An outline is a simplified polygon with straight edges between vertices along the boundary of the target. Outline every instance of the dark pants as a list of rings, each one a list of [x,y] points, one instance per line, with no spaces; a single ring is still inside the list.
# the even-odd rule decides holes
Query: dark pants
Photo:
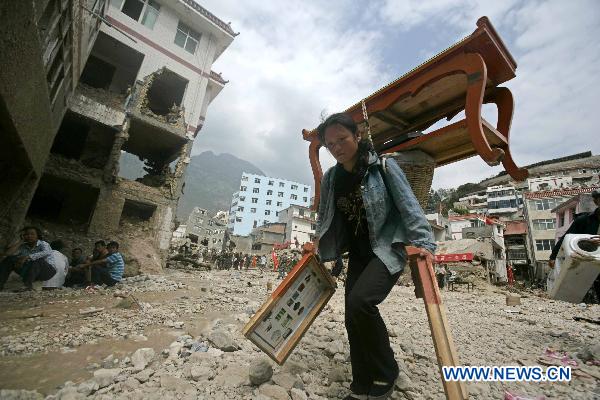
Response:
[[[345,323],[349,339],[353,381],[350,389],[355,393],[360,394],[367,393],[374,380],[391,383],[396,379],[399,373],[399,369],[390,345],[387,329],[377,307],[388,295],[399,278],[400,273],[392,275],[384,264],[376,257],[365,259],[350,255],[345,292]]]
[[[83,270],[70,270],[65,282],[64,286],[69,287],[71,287],[77,285],[83,285],[88,284],[86,276],[86,272]]]
[[[114,286],[119,281],[114,280],[110,275],[109,270],[105,267],[97,266],[93,266],[91,273],[93,283],[99,285],[105,284],[108,286]]]
[[[27,288],[32,288],[33,281],[45,281],[53,277],[56,273],[56,269],[43,259],[39,259],[23,263],[20,269],[16,269],[16,263],[19,257],[17,256],[9,256],[0,262],[0,290],[2,290],[12,271],[13,272],[18,273],[22,278],[23,282]]]

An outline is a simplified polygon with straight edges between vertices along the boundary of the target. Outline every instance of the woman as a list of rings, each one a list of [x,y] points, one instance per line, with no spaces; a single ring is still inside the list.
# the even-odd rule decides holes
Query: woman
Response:
[[[390,293],[406,263],[405,244],[422,248],[422,256],[431,257],[436,248],[430,227],[402,171],[393,159],[388,159],[384,167],[369,141],[361,140],[356,125],[349,115],[340,113],[329,116],[318,128],[319,139],[337,161],[337,165],[329,169],[323,176],[316,234],[317,240],[315,244],[322,261],[335,261],[346,251],[350,252],[345,292],[345,323],[349,339],[353,381],[350,387],[352,392],[345,399],[385,399],[391,395],[399,370],[390,345],[386,327],[377,307]]]

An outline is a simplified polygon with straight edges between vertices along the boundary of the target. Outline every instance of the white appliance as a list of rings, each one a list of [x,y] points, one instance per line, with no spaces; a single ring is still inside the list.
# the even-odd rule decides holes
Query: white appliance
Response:
[[[597,277],[600,273],[600,247],[589,242],[589,238],[593,237],[598,235],[568,234],[564,239],[560,250],[557,257],[554,269],[548,274],[547,290],[551,298],[576,303],[581,302]]]

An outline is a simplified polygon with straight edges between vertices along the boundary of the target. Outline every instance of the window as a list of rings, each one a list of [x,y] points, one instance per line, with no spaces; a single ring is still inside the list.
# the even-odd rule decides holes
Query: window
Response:
[[[549,210],[555,208],[556,204],[556,199],[554,198],[546,198],[544,199],[534,200],[533,202],[533,206],[535,206],[536,210]]]
[[[255,178],[254,182],[256,183],[260,183],[262,181],[258,178]]]
[[[533,225],[534,229],[539,230],[544,230],[555,229],[555,220],[553,219],[534,219],[533,221]]]
[[[258,202],[258,198],[252,198],[251,201],[252,203],[256,204]]]
[[[276,212],[276,216],[279,216],[279,212]]]
[[[269,180],[268,183],[269,186],[273,186],[274,185],[274,181],[273,180]]]
[[[536,240],[536,249],[539,251],[547,251],[552,250],[555,244],[555,240],[551,239],[543,239],[541,240]]]
[[[303,201],[306,202],[308,201],[308,198],[307,197],[303,197]]]
[[[272,195],[273,193],[273,191],[272,190],[268,190],[267,193],[267,195]]]
[[[272,204],[272,200],[266,200],[266,205],[271,205]]]
[[[197,46],[200,39],[200,34],[199,34],[184,24],[179,22],[176,35],[174,41],[174,43],[183,48],[190,53],[194,54]]]
[[[291,189],[293,190],[297,190],[298,189],[298,185],[291,185]]]
[[[270,215],[270,210],[265,210],[265,215]]]
[[[292,200],[297,200],[297,195],[293,194],[291,194],[290,197]]]
[[[246,191],[247,187],[245,186],[241,186],[240,189],[240,191]]]
[[[279,182],[279,187],[284,187],[285,185],[285,183],[283,182]]]
[[[558,225],[559,227],[563,227],[565,224],[565,213],[563,212],[558,215]]]
[[[241,201],[245,201],[245,196],[242,196],[238,199]]]
[[[155,0],[112,0],[112,5],[121,10],[121,12],[133,19],[140,22],[144,25],[151,29],[153,29],[157,18],[159,14],[160,6]],[[140,21],[140,16],[142,17]]]
[[[304,192],[307,193],[308,191],[308,187],[304,187]]]
[[[311,230],[314,230],[312,231],[316,230],[316,224],[311,224]]]
[[[257,227],[257,223],[256,219],[253,223],[253,228],[256,228]]]
[[[259,193],[259,188],[253,188],[253,193]]]
[[[277,206],[280,207],[282,206],[282,202],[277,202]]]
[[[251,210],[251,213],[256,213],[256,208],[251,208],[250,212]]]
[[[236,222],[242,222],[242,218],[240,217],[236,217]]]
[[[240,180],[244,181],[248,181],[248,176],[242,176],[242,179]]]
[[[150,29],[154,29],[153,28],[158,17],[160,8],[160,4],[153,0],[149,0],[145,8],[142,18],[141,23],[146,26]]]
[[[237,211],[243,212],[244,211],[244,207],[240,206],[241,207],[238,207]]]
[[[284,193],[282,192],[278,192],[278,197],[283,197],[284,195]]]
[[[213,225],[213,221],[211,220],[209,220],[208,223],[209,226],[212,226]],[[243,207],[242,208],[243,210]]]

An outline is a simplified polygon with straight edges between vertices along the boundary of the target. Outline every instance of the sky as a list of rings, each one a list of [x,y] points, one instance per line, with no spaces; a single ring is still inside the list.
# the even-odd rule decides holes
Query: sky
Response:
[[[294,1],[268,1],[201,0],[201,4],[240,33],[212,67],[230,81],[209,107],[205,123],[194,144],[193,155],[208,150],[218,153],[229,153],[251,162],[268,175],[315,186],[308,158],[308,142],[302,140],[302,128],[315,129],[323,116],[345,109],[474,31],[478,17],[487,15],[517,62],[516,78],[504,84],[512,91],[515,101],[510,147],[513,158],[519,166],[586,151],[600,153],[600,40],[600,2],[592,0],[554,1],[519,0],[485,1],[462,0]],[[436,169],[432,188],[451,188],[467,182],[477,182],[500,172],[502,167],[490,167],[477,156]],[[496,123],[494,106],[484,106],[483,115],[489,122]],[[324,170],[335,162],[324,150],[320,150]]]

